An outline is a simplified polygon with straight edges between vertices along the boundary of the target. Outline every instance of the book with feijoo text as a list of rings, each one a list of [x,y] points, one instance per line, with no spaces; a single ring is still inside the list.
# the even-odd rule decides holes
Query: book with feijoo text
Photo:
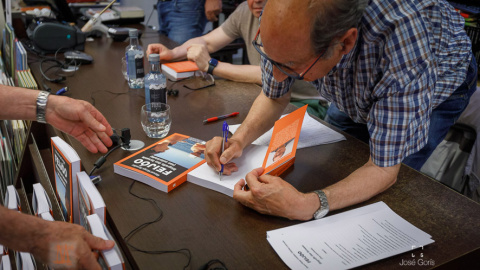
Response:
[[[60,203],[60,205],[65,221],[73,223],[74,222],[78,224],[79,213],[78,208],[78,193],[77,189],[78,187],[76,175],[80,170],[81,162],[79,157],[75,150],[60,137],[51,137],[53,162],[55,179],[55,188],[57,197]]]
[[[173,81],[177,81],[177,80],[190,77],[194,75],[195,71],[198,71],[199,69],[195,62],[189,61],[179,61],[181,62],[177,62],[165,63],[161,66],[163,74]]]
[[[119,161],[114,164],[114,172],[144,183],[165,192],[169,192],[181,184],[186,181],[186,177],[187,173],[198,167],[204,160],[205,142],[201,140],[185,135],[175,133]]]
[[[106,206],[104,201],[102,197],[86,172],[82,171],[77,173],[79,205],[78,204],[80,216],[79,220],[80,222],[79,224],[87,228],[87,221],[86,217],[92,214],[97,214],[103,223],[105,223],[106,215]]]
[[[230,175],[222,175],[221,181],[217,171],[210,167],[205,163],[200,166],[196,169],[187,174],[187,180],[195,184],[214,190],[232,197],[233,195],[234,186],[240,179],[245,178],[246,174],[256,168],[264,167],[264,174],[268,174],[276,176],[280,175],[294,163],[297,146],[303,120],[307,107],[306,105],[276,121],[274,127],[272,136],[269,146],[255,145],[250,145],[243,150],[242,156],[232,161],[237,165],[238,171],[234,172]]]
[[[125,270],[124,262],[123,258],[116,242],[115,245],[112,249],[108,250],[103,250],[99,251],[100,257],[99,255],[98,261],[102,269],[121,270]],[[93,214],[88,216],[87,217],[87,228],[93,235],[106,240],[110,240],[115,241],[97,214]]]

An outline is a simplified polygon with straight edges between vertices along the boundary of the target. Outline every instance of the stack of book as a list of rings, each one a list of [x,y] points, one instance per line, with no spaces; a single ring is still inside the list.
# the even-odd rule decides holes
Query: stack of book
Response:
[[[52,209],[52,205],[45,190],[41,184],[39,183],[38,183],[33,185],[32,205],[33,207],[34,213],[35,215],[40,217],[45,220],[52,221],[54,221]]]
[[[0,83],[4,85],[14,86],[18,86],[31,89],[38,89],[38,86],[28,66],[28,62],[27,53],[22,43],[15,36],[12,25],[7,22],[3,31],[3,48],[2,55],[3,61],[0,62],[0,70],[1,74],[0,79]]]
[[[16,171],[22,155],[27,137],[28,122],[21,120],[2,120],[0,124],[0,198],[3,199],[3,195],[6,191],[6,186],[14,184],[14,179]]]

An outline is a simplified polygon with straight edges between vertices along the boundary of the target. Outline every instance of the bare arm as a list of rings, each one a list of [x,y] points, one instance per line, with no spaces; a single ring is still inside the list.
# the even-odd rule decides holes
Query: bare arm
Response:
[[[23,214],[9,210],[0,205],[0,243],[15,250],[32,253],[38,259],[43,262],[56,269],[62,269],[66,268],[77,269],[101,269],[96,259],[92,250],[99,249],[111,249],[114,245],[114,241],[107,241],[94,236],[89,233],[81,226],[64,222],[58,222],[46,221],[40,218]],[[59,264],[55,264],[59,250],[59,248],[67,248],[69,259],[72,263],[71,265]]]
[[[219,77],[225,78],[233,81],[242,82],[254,83],[260,85],[262,84],[262,74],[260,66],[250,65],[235,65],[228,63],[223,62],[219,62],[216,68],[213,70],[213,74]]]
[[[187,58],[187,49],[191,46],[195,44],[203,45],[207,48],[207,52],[210,53],[215,52],[224,47],[234,40],[227,35],[226,35],[221,26],[205,35],[191,39],[187,41],[183,44],[171,50],[167,48],[161,44],[149,44],[147,51],[147,55],[152,53],[156,53],[160,54],[161,60],[168,61],[178,61],[183,60]]]
[[[313,193],[301,193],[288,183],[280,178],[267,175],[259,176],[264,170],[260,168],[249,173],[246,177],[250,190],[243,190],[246,181],[241,180],[236,184],[233,197],[241,203],[260,212],[261,213],[285,217],[290,219],[307,220],[312,219],[315,212],[320,206],[320,202],[318,196]],[[334,210],[339,209],[365,201],[389,188],[396,180],[400,166],[400,164],[390,167],[378,167],[370,159],[365,165],[356,170],[346,178],[333,185],[323,189],[328,199],[330,210]]]
[[[49,95],[46,108],[46,121],[53,126],[58,129],[73,136],[85,146],[90,151],[94,153],[99,151],[104,153],[108,152],[106,146],[111,146],[112,142],[109,136],[113,134],[112,128],[102,114],[89,103],[84,101],[61,96]],[[11,119],[36,120],[36,101],[39,91],[26,89],[17,87],[12,87],[0,85],[0,119]]]

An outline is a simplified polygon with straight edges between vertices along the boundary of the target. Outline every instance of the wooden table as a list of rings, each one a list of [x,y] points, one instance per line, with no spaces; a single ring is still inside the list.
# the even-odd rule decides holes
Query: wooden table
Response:
[[[144,250],[169,251],[187,248],[191,253],[190,269],[198,269],[212,259],[218,259],[224,262],[229,269],[283,269],[287,268],[268,243],[266,239],[266,231],[300,223],[282,218],[263,215],[241,205],[228,196],[186,182],[168,194],[137,182],[131,191],[137,195],[155,200],[163,213],[163,219],[143,229],[130,239],[130,243]],[[480,243],[480,205],[406,166],[402,166],[396,184],[383,193],[356,207],[382,200],[398,214],[422,230],[432,235],[435,242],[421,250],[406,253],[367,265],[367,269],[400,267],[401,262],[412,258],[412,254],[430,264],[418,268],[471,266],[475,261],[477,268]],[[74,76],[68,78],[66,84],[70,89],[69,96],[92,102],[105,116],[114,128],[119,129],[127,127],[131,129],[132,139],[143,140],[148,146],[157,140],[146,137],[140,123],[140,108],[145,102],[143,89],[131,91],[121,73],[121,59],[128,42],[115,42],[104,37],[87,43],[85,51],[93,56],[96,61],[91,65],[81,66]],[[97,186],[107,205],[109,226],[126,255],[127,267],[145,269],[182,269],[189,262],[186,256],[178,253],[144,254],[127,247],[123,239],[128,233],[141,224],[155,219],[160,213],[151,203],[139,199],[128,193],[133,180],[114,174],[112,164],[132,153],[118,150],[109,156],[107,161],[95,174],[102,175],[103,181]],[[222,80],[216,80],[216,86],[194,91],[182,87],[182,83],[168,84],[170,88],[179,89],[179,97],[168,97],[173,119],[170,134],[176,132],[207,140],[221,133],[221,121],[203,126],[202,119],[239,110],[240,116],[228,120],[230,124],[238,124],[244,120],[252,103],[261,90],[259,86]],[[323,188],[344,178],[367,161],[369,156],[369,149],[367,145],[347,135],[345,141],[298,150],[295,165],[284,173],[283,178],[303,192]],[[89,172],[101,154],[90,154],[76,140],[69,140],[80,156],[85,170]],[[163,42],[170,47],[174,44],[152,32],[146,32],[141,40],[144,49],[151,42]],[[41,80],[37,65],[32,67],[37,80]],[[54,90],[61,87],[50,85]]]

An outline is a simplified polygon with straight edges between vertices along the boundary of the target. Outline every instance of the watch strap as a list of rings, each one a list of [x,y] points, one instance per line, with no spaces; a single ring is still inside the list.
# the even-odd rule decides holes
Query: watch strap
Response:
[[[37,122],[44,123],[46,123],[45,112],[46,114],[46,107],[48,99],[48,97],[50,94],[49,92],[45,91],[40,91],[37,97],[36,104],[36,116]]]
[[[209,63],[209,67],[208,68],[207,73],[213,75],[213,71],[216,66],[213,65]]]
[[[314,213],[313,217],[314,219],[318,219],[322,218],[328,214],[329,210],[329,206],[327,198],[325,193],[321,190],[315,190],[314,192],[319,198],[320,202],[320,206],[318,210]]]
[[[209,63],[209,66],[207,72],[208,73],[212,75],[213,75],[213,71],[218,64],[218,60],[213,58],[211,58],[208,63]]]

